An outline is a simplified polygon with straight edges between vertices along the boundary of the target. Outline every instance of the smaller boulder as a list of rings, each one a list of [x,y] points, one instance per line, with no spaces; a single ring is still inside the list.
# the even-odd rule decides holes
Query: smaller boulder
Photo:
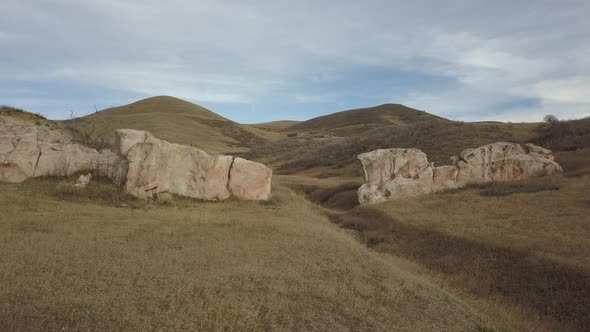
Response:
[[[92,178],[92,174],[90,173],[89,173],[85,175],[81,175],[75,182],[74,186],[79,189],[84,188],[86,187]]]

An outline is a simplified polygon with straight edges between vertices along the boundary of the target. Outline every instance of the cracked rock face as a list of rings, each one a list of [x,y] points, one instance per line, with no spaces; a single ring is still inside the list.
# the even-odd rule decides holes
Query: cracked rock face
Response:
[[[462,152],[460,157],[451,157],[452,165],[436,167],[429,163],[425,154],[417,149],[381,149],[362,154],[358,156],[362,164],[365,175],[365,182],[358,190],[359,203],[374,203],[426,194],[450,188],[457,188],[473,182],[506,181],[511,181],[540,176],[553,175],[562,173],[562,167],[555,162],[551,151],[532,144],[521,145],[514,143],[499,142],[472,149],[468,149]]]
[[[118,144],[121,153],[126,153],[128,164],[127,181],[125,185],[125,191],[140,198],[151,198],[160,193],[169,193],[206,200],[224,200],[233,195],[239,199],[252,200],[266,200],[270,198],[270,189],[272,171],[264,165],[243,159],[220,155],[212,156],[196,148],[167,142],[156,138],[148,132],[125,129],[117,130]]]
[[[34,126],[19,126],[0,124],[0,182],[18,183],[32,177],[45,176],[69,176],[77,172],[90,171],[99,176],[109,179],[129,193],[139,198],[153,198],[164,193],[186,196],[207,200],[224,200],[232,196],[248,200],[268,200],[270,196],[272,171],[264,165],[243,159],[229,156],[212,156],[198,149],[157,139],[150,132],[127,129],[117,130],[117,153],[108,150],[98,151],[76,144],[71,144],[68,138],[56,132],[51,132],[47,129]]]

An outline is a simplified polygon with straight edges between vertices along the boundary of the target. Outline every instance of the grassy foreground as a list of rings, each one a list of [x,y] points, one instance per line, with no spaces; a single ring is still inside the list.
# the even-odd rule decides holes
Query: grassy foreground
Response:
[[[436,278],[438,282],[479,301],[478,307],[480,311],[497,314],[507,313],[503,320],[509,326],[502,326],[507,330],[585,331],[590,323],[590,175],[570,178],[562,177],[535,179],[513,183],[496,183],[364,207],[358,207],[347,212],[333,215],[333,220],[343,226],[357,230],[365,242],[379,252],[408,259],[423,267],[426,273]]]
[[[47,179],[38,179],[15,185],[0,184],[0,331],[97,331],[204,330],[209,331],[256,330],[340,330],[473,331],[488,325],[465,302],[418,276],[413,265],[404,260],[370,251],[346,231],[330,223],[320,210],[284,187],[275,185],[273,200],[266,203],[233,201],[210,203],[179,199],[170,204],[144,203],[116,193],[110,185],[93,182],[88,189],[74,196],[67,182]]]

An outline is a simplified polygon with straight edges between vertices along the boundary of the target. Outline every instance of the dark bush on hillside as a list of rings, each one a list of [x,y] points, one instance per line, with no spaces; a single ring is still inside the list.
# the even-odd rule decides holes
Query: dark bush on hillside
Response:
[[[536,144],[546,147],[552,150],[561,151],[570,151],[590,147],[590,117],[578,120],[562,121],[551,121],[538,128],[538,136],[535,141]]]
[[[560,190],[560,185],[553,183],[539,183],[517,182],[492,182],[481,186],[481,190],[478,192],[482,196],[505,196],[518,193],[529,193],[545,191],[549,191]]]
[[[73,142],[78,144],[98,150],[107,149],[112,149],[112,142],[109,137],[108,123],[95,117],[79,118],[72,112],[69,120],[67,120],[65,128],[72,134]]]

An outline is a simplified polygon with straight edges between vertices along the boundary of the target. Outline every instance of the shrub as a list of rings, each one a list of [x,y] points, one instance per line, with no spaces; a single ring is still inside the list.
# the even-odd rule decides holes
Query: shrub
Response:
[[[537,137],[533,142],[537,144],[553,150],[564,151],[570,151],[590,147],[590,118],[585,118],[585,119],[565,121],[552,121],[545,124],[537,129]]]
[[[479,193],[482,196],[505,196],[517,193],[531,193],[536,192],[547,191],[560,190],[560,185],[553,183],[539,183],[517,182],[491,182],[483,186]]]

